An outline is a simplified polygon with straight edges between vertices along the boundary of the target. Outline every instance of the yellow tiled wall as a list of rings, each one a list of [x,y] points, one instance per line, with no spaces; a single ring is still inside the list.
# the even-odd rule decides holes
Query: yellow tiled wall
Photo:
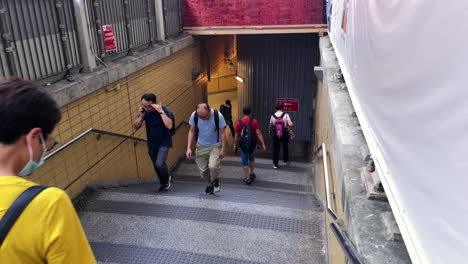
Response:
[[[314,115],[315,141],[314,151],[318,149],[321,144],[325,142],[328,159],[328,163],[329,181],[331,197],[330,199],[331,207],[339,218],[343,218],[344,214],[341,204],[341,192],[339,192],[338,177],[335,172],[333,147],[332,128],[329,118],[329,108],[326,89],[322,81],[319,80],[317,90],[317,109],[315,115]],[[333,220],[327,213],[326,220],[329,264],[341,264],[345,263],[345,256],[330,227],[330,225]],[[324,202],[326,200],[324,174],[323,159],[322,154],[320,154],[315,163],[315,184],[316,192]]]
[[[208,83],[208,93],[215,93],[236,90],[237,88],[237,82],[235,78],[237,62],[235,57],[232,61],[234,65],[230,67],[228,63],[224,63],[218,72],[211,75],[212,79]]]
[[[202,68],[200,56],[200,46],[195,46],[182,50],[177,53],[86,96],[61,108],[63,116],[53,135],[61,144],[68,142],[90,128],[146,139],[145,127],[135,132],[132,126],[132,120],[136,118],[141,101],[141,95],[145,93],[153,93],[157,95],[158,101],[169,108],[174,114],[177,126],[183,121],[187,121],[196,104],[206,100],[207,78],[204,74],[192,82],[192,70]],[[100,135],[96,133],[90,133],[85,136],[46,161],[44,165],[28,179],[49,186],[56,186],[66,190],[71,197],[75,197],[79,193],[91,182],[95,181],[155,177],[155,173],[147,153],[146,143],[140,142],[136,144],[133,140],[109,135]],[[178,130],[173,138],[174,145],[170,152],[167,165],[172,166],[176,160],[185,149],[188,127],[184,124]]]
[[[209,39],[206,43],[206,49],[208,49],[211,68],[212,77],[214,77],[213,74],[218,72],[225,64],[227,58],[231,59],[236,57],[235,37],[231,35],[223,35],[225,36],[220,36]]]

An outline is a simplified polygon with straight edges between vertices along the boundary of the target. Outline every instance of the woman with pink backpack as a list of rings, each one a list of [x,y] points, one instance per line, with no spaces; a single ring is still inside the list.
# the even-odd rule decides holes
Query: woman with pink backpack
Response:
[[[293,123],[290,117],[287,113],[283,112],[284,106],[282,103],[278,103],[275,107],[276,112],[271,116],[269,127],[270,134],[273,138],[273,168],[276,169],[278,168],[279,156],[281,145],[283,146],[283,156],[284,166],[288,165],[289,161],[288,143],[290,139],[294,137],[292,129]]]

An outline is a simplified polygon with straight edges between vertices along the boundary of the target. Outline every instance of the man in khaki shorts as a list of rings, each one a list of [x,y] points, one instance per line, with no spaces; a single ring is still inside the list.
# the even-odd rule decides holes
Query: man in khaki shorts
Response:
[[[197,105],[196,111],[192,113],[189,122],[191,126],[188,136],[188,142],[186,154],[187,158],[191,160],[192,154],[192,147],[196,134],[198,137],[196,148],[196,163],[199,169],[202,178],[207,181],[207,186],[205,190],[205,194],[212,194],[220,191],[219,177],[220,169],[220,160],[224,157],[225,153],[226,137],[225,133],[226,123],[224,117],[217,110],[211,109],[207,103],[202,103]]]

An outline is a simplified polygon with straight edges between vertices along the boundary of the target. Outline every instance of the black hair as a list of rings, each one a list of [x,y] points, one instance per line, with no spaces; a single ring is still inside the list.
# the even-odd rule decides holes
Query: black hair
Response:
[[[251,114],[251,110],[250,106],[245,106],[243,109],[243,114],[246,115],[250,115]]]
[[[227,105],[231,105],[231,101],[230,100],[226,100],[225,103]]]
[[[45,138],[47,138],[61,118],[61,112],[53,98],[42,88],[38,87],[30,81],[23,80],[20,78],[15,77],[8,80],[4,80],[0,81],[0,143],[7,144],[14,144],[21,136],[29,133],[32,128],[41,128]]]
[[[144,94],[141,98],[142,101],[143,99],[149,102],[155,103],[157,102],[157,98],[155,94],[151,93],[147,93],[149,94]]]
[[[277,103],[275,106],[275,110],[283,110],[284,108],[284,107],[283,103]]]
[[[208,103],[205,102],[198,104],[196,108],[197,110],[199,106],[204,104],[206,106],[202,107],[206,110],[210,110],[211,108]]]

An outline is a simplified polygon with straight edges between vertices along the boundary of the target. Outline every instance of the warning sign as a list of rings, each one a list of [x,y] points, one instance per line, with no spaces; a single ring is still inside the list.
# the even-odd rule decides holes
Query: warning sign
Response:
[[[299,110],[299,99],[295,98],[278,98],[277,101],[277,103],[281,103],[285,106],[284,107],[283,111],[292,112],[298,112]]]
[[[112,25],[103,25],[103,31],[104,41],[105,51],[107,52],[115,50],[117,50],[117,47],[115,37],[113,32]]]

